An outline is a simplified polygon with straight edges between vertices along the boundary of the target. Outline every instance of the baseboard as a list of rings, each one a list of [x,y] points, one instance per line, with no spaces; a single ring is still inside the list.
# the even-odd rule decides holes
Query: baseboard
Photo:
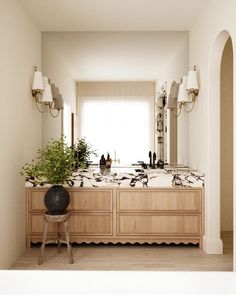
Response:
[[[203,239],[203,250],[208,254],[223,254],[223,243],[221,239],[219,238],[215,239],[209,238],[206,236],[204,236]]]

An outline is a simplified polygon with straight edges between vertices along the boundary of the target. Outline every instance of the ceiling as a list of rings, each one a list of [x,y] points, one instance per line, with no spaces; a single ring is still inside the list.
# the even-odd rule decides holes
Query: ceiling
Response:
[[[188,67],[188,55],[189,35],[187,31],[175,32],[156,32],[153,31],[149,32],[42,32],[42,45],[43,67],[45,73],[53,79],[55,68],[59,65],[64,66],[75,80],[84,81],[152,81],[158,78],[171,76],[180,78],[180,72],[177,76],[176,71],[186,71]],[[53,72],[47,71],[53,69]]]
[[[38,26],[41,31],[182,31],[190,30],[195,20],[210,0],[39,0],[19,0],[24,6]]]

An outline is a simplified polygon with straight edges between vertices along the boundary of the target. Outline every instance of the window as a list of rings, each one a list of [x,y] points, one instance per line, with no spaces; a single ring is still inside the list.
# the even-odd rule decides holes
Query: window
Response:
[[[110,153],[111,159],[120,159],[121,164],[128,164],[135,163],[140,160],[147,161],[149,150],[153,150],[154,142],[154,89],[155,84],[151,82],[78,82],[79,104],[79,116],[80,120],[79,127],[79,137],[85,137],[92,146],[92,148],[96,149],[100,158],[102,154]],[[94,161],[98,162],[98,159]]]

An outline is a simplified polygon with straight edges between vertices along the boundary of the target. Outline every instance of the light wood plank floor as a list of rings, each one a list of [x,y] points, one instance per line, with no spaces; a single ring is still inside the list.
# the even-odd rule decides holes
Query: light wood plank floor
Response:
[[[73,245],[74,264],[69,264],[66,247],[62,247],[62,253],[58,254],[55,246],[47,245],[44,251],[43,264],[38,266],[37,261],[40,248],[35,246],[29,249],[26,249],[12,266],[11,270],[130,270],[132,271],[137,270],[148,271],[146,270],[161,271],[233,271],[233,237],[232,232],[223,232],[221,236],[224,244],[224,255],[207,255],[204,251],[193,245],[111,245],[82,245]]]

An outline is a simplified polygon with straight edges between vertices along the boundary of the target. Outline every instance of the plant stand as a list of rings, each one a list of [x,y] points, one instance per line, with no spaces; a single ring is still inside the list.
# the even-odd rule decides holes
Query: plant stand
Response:
[[[38,262],[39,265],[42,264],[42,260],[44,249],[46,244],[53,243],[57,243],[58,247],[58,253],[60,253],[61,249],[61,243],[63,243],[67,244],[67,248],[69,259],[69,263],[73,265],[73,258],[72,251],[70,243],[70,236],[68,227],[69,213],[68,211],[67,213],[58,215],[54,215],[47,213],[44,214],[44,228],[42,242]],[[47,236],[48,222],[58,223],[57,224],[57,236],[56,240],[48,240],[47,242]],[[60,232],[61,223],[64,223],[64,227],[66,240],[61,239],[61,230]]]

